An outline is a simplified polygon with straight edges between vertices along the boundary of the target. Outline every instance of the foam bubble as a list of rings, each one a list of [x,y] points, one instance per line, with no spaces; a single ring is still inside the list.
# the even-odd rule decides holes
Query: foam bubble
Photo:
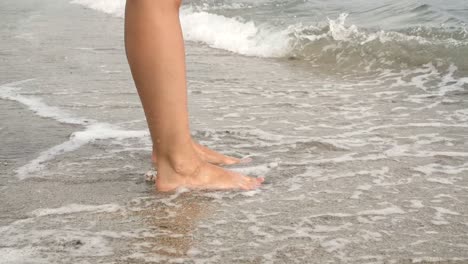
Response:
[[[43,216],[56,215],[69,214],[85,212],[93,212],[100,213],[104,212],[111,213],[119,211],[122,208],[117,204],[92,205],[76,204],[69,204],[69,205],[57,208],[44,208],[35,210],[30,213],[37,217]]]
[[[432,207],[436,212],[434,217],[432,221],[430,222],[433,223],[435,225],[447,225],[450,223],[444,217],[444,215],[451,215],[456,216],[460,215],[459,213],[445,208],[439,207]]]
[[[83,5],[96,10],[103,12],[121,17],[125,16],[124,15],[125,4],[125,0],[72,0],[71,3]]]
[[[57,107],[48,105],[43,102],[41,98],[30,96],[25,96],[19,93],[21,89],[17,86],[34,80],[34,78],[6,84],[0,86],[0,98],[3,99],[15,101],[24,105],[33,111],[36,115],[47,118],[51,118],[61,123],[74,124],[78,124],[86,126],[85,130],[76,132],[71,135],[69,140],[40,153],[38,157],[16,170],[18,178],[23,179],[36,176],[32,174],[45,168],[45,162],[52,160],[57,156],[65,153],[73,151],[78,149],[86,144],[99,140],[108,139],[116,139],[120,140],[130,138],[140,138],[150,134],[146,131],[141,131],[123,130],[113,125],[105,123],[99,123],[93,120],[88,120],[76,117]]]
[[[39,228],[38,218],[34,217],[16,221],[6,226],[0,227],[0,236],[3,238],[0,246],[0,263],[4,264],[9,263],[50,263],[60,260],[60,262],[71,263],[72,257],[99,257],[112,255],[113,251],[109,244],[108,239],[104,236],[94,232],[86,230],[79,230],[69,226],[64,226],[53,229]],[[66,210],[61,208],[61,212],[57,211],[54,213],[61,213]]]
[[[409,207],[419,209],[419,208],[423,208],[424,206],[422,201],[420,200],[410,200],[409,203],[410,201],[411,205],[409,205]]]
[[[289,30],[280,30],[264,25],[263,26],[257,25],[252,21],[245,22],[235,18],[229,18],[219,15],[203,12],[195,12],[190,8],[183,8],[181,11],[181,21],[184,31],[184,35],[187,40],[203,42],[214,48],[218,48],[245,55],[265,57],[281,57],[289,53],[292,47],[290,43]]]
[[[337,226],[319,225],[315,225],[313,231],[314,232],[323,233],[330,232],[334,232],[339,231],[345,229],[347,229],[353,225],[350,223],[345,223],[345,224]]]
[[[131,138],[138,138],[148,136],[148,131],[140,131],[122,130],[110,124],[102,123],[98,123],[87,126],[85,130],[76,132],[71,135],[69,140],[63,143],[53,147],[41,153],[38,157],[27,164],[17,169],[16,171],[18,179],[24,179],[37,176],[33,174],[45,168],[46,162],[52,160],[58,156],[68,152],[74,151],[87,144],[97,140],[112,139],[117,139],[119,140]]]
[[[399,214],[403,214],[406,212],[400,208],[396,206],[386,208],[373,210],[367,210],[358,212],[358,215],[382,215]]]
[[[259,23],[253,20],[248,20],[238,17],[227,17],[219,14],[209,13],[207,8],[194,8],[186,5],[181,8],[180,17],[185,39],[187,40],[205,43],[211,47],[225,50],[248,56],[269,57],[292,57],[309,60],[318,63],[329,63],[331,59],[337,66],[345,68],[360,66],[366,71],[376,67],[400,67],[404,65],[416,65],[420,66],[426,63],[435,62],[434,58],[438,56],[445,58],[449,54],[450,59],[445,60],[448,66],[449,61],[457,61],[464,69],[467,64],[457,59],[458,54],[465,52],[467,43],[465,39],[441,38],[436,35],[420,35],[416,32],[408,31],[376,31],[361,29],[354,25],[346,24],[347,13],[342,13],[335,19],[330,19],[317,25],[287,24],[283,26],[276,26],[266,23]],[[110,14],[120,17],[124,16],[125,0],[73,0],[72,3],[79,4]],[[428,49],[432,52],[419,56],[407,56],[408,52],[413,54],[416,46],[418,53]],[[443,93],[453,90],[456,86],[448,85]],[[434,49],[438,54],[433,54]],[[381,59],[375,60],[376,56]],[[383,54],[382,50],[387,50]],[[402,57],[406,61],[401,61]]]
[[[432,163],[414,168],[414,170],[421,172],[427,175],[440,174],[440,173],[447,174],[459,174],[468,171],[468,163],[465,163],[459,166],[454,166],[444,165]]]
[[[344,248],[349,244],[351,243],[351,241],[347,239],[341,238],[335,238],[337,239],[333,239],[326,241],[320,243],[321,245],[325,250],[326,251],[330,253],[338,251]]]
[[[0,264],[13,264],[17,263],[40,264],[45,264],[50,263],[50,262],[44,259],[39,259],[32,253],[33,249],[24,248],[20,249],[16,248],[3,247],[1,248],[0,249],[0,253],[1,257],[0,260]]]
[[[254,166],[249,166],[241,167],[233,169],[234,171],[247,175],[258,175],[263,177],[268,174],[271,170],[278,167],[278,163],[274,162],[272,162],[268,164],[262,164]]]
[[[89,120],[78,118],[56,107],[47,105],[43,102],[41,98],[30,96],[27,97],[19,93],[20,88],[16,87],[17,85],[32,81],[34,79],[29,79],[23,81],[5,84],[0,86],[0,98],[7,100],[16,101],[26,106],[37,115],[43,117],[47,118],[51,118],[57,121],[62,123],[73,124],[85,124],[89,122]]]

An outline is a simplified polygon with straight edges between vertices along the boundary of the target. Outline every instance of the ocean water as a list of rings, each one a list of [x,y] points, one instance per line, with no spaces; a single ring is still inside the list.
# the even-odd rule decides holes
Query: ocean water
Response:
[[[182,189],[173,194],[157,194],[144,175],[150,168],[151,145],[144,118],[125,59],[122,32],[124,0],[84,0],[64,1],[12,0],[0,3],[1,20],[6,26],[0,29],[0,53],[6,66],[0,73],[0,168],[0,263],[468,263],[468,1],[184,1],[180,14],[186,41],[191,125],[194,138],[201,143],[229,155],[252,158],[255,162],[230,168],[254,176],[266,176],[267,182],[261,189],[249,192],[190,192]]]
[[[309,61],[313,66],[330,68],[334,70],[367,71],[381,69],[395,69],[410,68],[430,64],[447,67],[453,64],[461,71],[466,73],[468,66],[466,58],[468,38],[467,26],[468,20],[468,2],[459,0],[439,1],[371,1],[326,1],[212,1],[184,1],[184,6],[181,11],[181,20],[183,24],[186,39],[247,56],[274,57]],[[75,0],[74,2],[123,18],[125,1],[107,1]]]

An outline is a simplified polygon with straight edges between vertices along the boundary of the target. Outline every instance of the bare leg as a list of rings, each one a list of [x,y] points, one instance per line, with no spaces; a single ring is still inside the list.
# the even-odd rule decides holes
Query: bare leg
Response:
[[[157,158],[158,175],[156,181],[156,188],[161,191],[170,191],[180,187],[185,187],[193,189],[253,189],[259,187],[263,179],[256,179],[225,170],[201,159],[194,147],[189,128],[185,68],[185,51],[179,17],[180,0],[127,0],[125,26],[125,41],[128,60],[137,89],[144,109]]]

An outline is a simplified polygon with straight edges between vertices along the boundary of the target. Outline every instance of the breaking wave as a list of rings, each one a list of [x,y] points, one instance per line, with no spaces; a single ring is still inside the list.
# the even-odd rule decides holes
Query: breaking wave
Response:
[[[339,69],[368,70],[384,68],[404,68],[424,65],[430,63],[437,65],[456,65],[460,71],[468,71],[468,60],[465,59],[468,53],[468,32],[466,28],[424,27],[416,27],[393,31],[375,30],[370,30],[347,23],[348,14],[343,13],[334,19],[330,18],[317,25],[307,25],[297,24],[281,27],[244,19],[240,17],[229,17],[204,11],[196,8],[184,6],[180,13],[185,39],[191,41],[199,42],[214,48],[221,49],[247,56],[294,59],[308,61],[320,66],[329,66]],[[121,17],[124,16],[124,1],[106,0],[75,0],[72,2]]]

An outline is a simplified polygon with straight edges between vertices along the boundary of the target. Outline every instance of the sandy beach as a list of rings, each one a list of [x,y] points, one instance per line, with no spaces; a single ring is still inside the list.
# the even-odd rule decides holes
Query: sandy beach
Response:
[[[253,163],[230,167],[234,170],[254,176],[265,176],[268,182],[259,190],[248,192],[190,192],[183,190],[173,194],[159,194],[143,175],[150,169],[151,144],[144,117],[125,58],[122,19],[61,0],[8,0],[0,2],[0,59],[0,263],[430,263],[459,264],[468,263],[468,79],[464,72],[448,67],[440,69],[428,64],[416,70],[389,71],[358,76],[341,74],[330,75],[327,68],[318,69],[294,59],[249,57],[187,41],[187,57],[191,127],[196,140],[228,155],[253,158]]]

